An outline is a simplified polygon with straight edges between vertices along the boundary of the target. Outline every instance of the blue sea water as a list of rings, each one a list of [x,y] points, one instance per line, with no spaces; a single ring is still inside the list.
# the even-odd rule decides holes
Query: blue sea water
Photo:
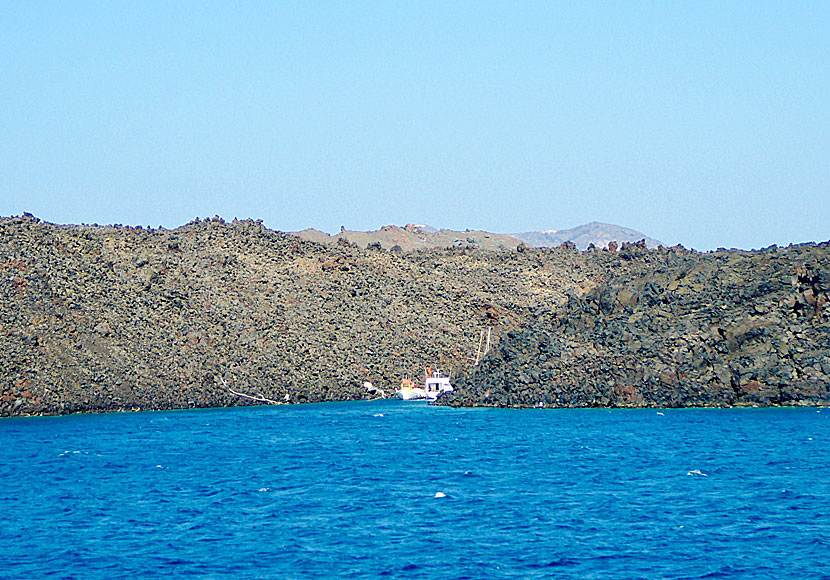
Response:
[[[0,420],[0,578],[448,578],[830,578],[830,409],[540,410],[455,409],[390,401],[91,415]]]

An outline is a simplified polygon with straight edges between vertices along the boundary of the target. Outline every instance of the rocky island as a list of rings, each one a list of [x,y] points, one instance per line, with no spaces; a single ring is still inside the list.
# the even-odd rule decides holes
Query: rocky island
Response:
[[[573,243],[541,249],[521,243],[488,250],[471,243],[406,251],[372,242],[364,248],[345,238],[325,244],[270,230],[254,220],[199,219],[176,229],[49,224],[27,215],[0,219],[0,416],[257,404],[250,397],[290,403],[363,399],[392,393],[403,375],[422,376],[425,365],[452,371],[457,389],[443,404],[525,407],[550,406],[694,406],[823,404],[830,401],[830,338],[827,305],[830,244],[822,243],[752,251],[722,250],[702,254],[679,247],[649,249],[644,241],[578,251]],[[493,348],[478,366],[473,365],[481,331],[492,327]],[[369,393],[363,386],[368,380],[380,390]]]

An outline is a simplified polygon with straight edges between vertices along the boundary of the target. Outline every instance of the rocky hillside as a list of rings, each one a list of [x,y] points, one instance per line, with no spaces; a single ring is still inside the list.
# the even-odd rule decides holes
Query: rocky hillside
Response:
[[[830,243],[768,249],[756,252],[728,251],[700,254],[678,248],[650,251],[641,245],[624,244],[619,252],[593,252],[602,272],[599,282],[587,293],[571,293],[565,305],[536,312],[522,329],[508,332],[493,354],[464,378],[455,394],[443,403],[455,405],[530,406],[690,406],[827,404],[830,400],[830,312],[827,305],[830,288]]]
[[[0,415],[150,408],[154,409],[247,404],[251,401],[230,391],[277,401],[301,402],[365,398],[364,380],[391,393],[405,372],[419,377],[427,365],[457,372],[473,358],[481,330],[492,325],[495,339],[520,325],[536,307],[551,308],[565,300],[566,292],[578,292],[595,275],[585,256],[569,251],[548,253],[543,261],[522,251],[493,252],[467,248],[410,252],[362,249],[345,241],[326,246],[269,230],[253,220],[227,223],[218,218],[190,223],[175,230],[47,224],[29,215],[0,220]]]
[[[648,248],[656,248],[663,244],[659,241],[635,230],[615,225],[598,222],[591,222],[574,228],[562,230],[549,230],[537,232],[526,232],[513,235],[528,245],[539,247],[556,247],[563,243],[570,241],[574,243],[578,249],[583,250],[587,249],[592,245],[598,248],[607,248],[610,242],[623,243],[635,243],[644,239]]]
[[[270,230],[253,221],[198,220],[174,230],[48,224],[27,216],[0,219],[0,415],[254,404],[250,397],[290,403],[370,398],[382,395],[363,388],[366,380],[390,395],[405,373],[419,378],[427,365],[452,370],[458,391],[445,404],[515,406],[600,406],[790,404],[827,402],[830,385],[830,341],[827,303],[830,250],[827,244],[702,254],[678,248],[649,250],[642,243],[582,252],[569,243],[555,249],[517,248],[488,251],[472,246],[404,252],[374,245],[367,250],[345,240],[327,246]],[[492,327],[494,347],[479,367],[472,366],[481,330]]]

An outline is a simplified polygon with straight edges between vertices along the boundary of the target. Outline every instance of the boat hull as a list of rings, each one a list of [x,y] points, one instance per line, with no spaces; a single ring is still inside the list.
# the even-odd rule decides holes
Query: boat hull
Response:
[[[414,388],[410,389],[404,389],[397,391],[397,395],[400,399],[405,401],[414,400],[425,400],[429,399],[428,395],[425,389],[419,388]]]
[[[419,388],[414,389],[409,389],[395,392],[399,399],[406,401],[415,400],[422,400],[435,401],[439,396],[445,392],[451,392],[449,391],[429,391]]]

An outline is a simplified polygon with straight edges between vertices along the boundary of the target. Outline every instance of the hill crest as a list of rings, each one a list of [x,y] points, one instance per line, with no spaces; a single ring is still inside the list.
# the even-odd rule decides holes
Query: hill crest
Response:
[[[512,250],[522,243],[537,247],[556,247],[567,241],[573,242],[578,249],[585,249],[592,245],[604,249],[612,240],[619,243],[645,240],[648,247],[655,248],[663,244],[659,241],[633,229],[600,222],[591,222],[577,227],[563,230],[554,229],[510,234],[474,229],[459,230],[439,229],[425,225],[408,224],[404,226],[386,225],[377,230],[367,231],[347,230],[343,228],[334,235],[312,228],[290,233],[307,240],[325,244],[333,244],[342,238],[363,248],[373,244],[379,244],[386,250],[398,245],[404,251],[441,247],[442,248],[471,246],[489,250]]]

